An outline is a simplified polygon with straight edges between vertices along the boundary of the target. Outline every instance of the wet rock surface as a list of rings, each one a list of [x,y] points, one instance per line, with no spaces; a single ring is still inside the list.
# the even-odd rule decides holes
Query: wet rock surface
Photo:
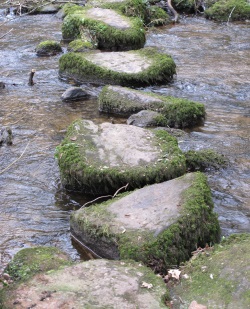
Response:
[[[71,87],[65,91],[62,95],[61,97],[62,101],[75,101],[85,99],[87,99],[91,96],[88,93],[81,88],[79,87]]]
[[[34,307],[39,309],[46,308],[54,309],[61,308],[69,309],[74,308],[103,308],[130,309],[139,308],[143,309],[162,308],[166,308],[163,299],[166,292],[166,288],[162,279],[158,277],[149,269],[135,262],[109,261],[101,259],[81,263],[55,271],[43,274],[39,274],[29,281],[20,285],[12,291],[8,292],[5,303],[5,309],[25,309]]]

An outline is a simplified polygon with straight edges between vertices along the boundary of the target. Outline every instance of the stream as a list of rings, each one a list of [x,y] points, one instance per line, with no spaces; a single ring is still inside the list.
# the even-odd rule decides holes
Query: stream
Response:
[[[10,126],[13,131],[13,146],[0,146],[0,273],[19,249],[38,245],[55,246],[68,253],[73,260],[86,259],[85,253],[77,249],[70,238],[69,227],[69,214],[92,198],[68,193],[61,187],[58,167],[54,156],[56,147],[65,135],[65,130],[72,121],[79,118],[90,119],[97,123],[109,120],[109,116],[99,114],[96,97],[100,90],[100,86],[82,85],[95,95],[85,102],[63,103],[60,98],[69,85],[58,78],[58,60],[60,56],[38,58],[35,53],[35,46],[46,39],[61,40],[61,20],[52,15],[40,15],[19,17],[9,16],[8,22],[2,23],[8,19],[0,14],[0,37],[8,32],[0,41],[0,81],[6,84],[6,88],[0,91],[0,126]],[[205,103],[207,115],[204,126],[193,128],[178,142],[182,150],[211,148],[226,156],[229,160],[229,165],[223,170],[206,172],[212,190],[215,210],[218,214],[222,230],[222,235],[226,236],[232,233],[250,232],[250,148],[249,144],[250,122],[250,37],[249,24],[217,24],[202,18],[183,18],[179,24],[149,31],[147,35],[147,46],[157,46],[162,51],[172,55],[177,65],[177,77],[171,85],[146,87],[145,91],[185,98]],[[35,68],[34,86],[28,86],[29,71]],[[125,123],[124,118],[115,121]]]

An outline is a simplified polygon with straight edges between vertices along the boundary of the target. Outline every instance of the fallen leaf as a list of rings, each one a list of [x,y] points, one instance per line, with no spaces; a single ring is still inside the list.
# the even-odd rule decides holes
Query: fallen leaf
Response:
[[[152,289],[153,285],[145,282],[142,282],[142,283],[141,287],[150,289],[151,287]]]
[[[70,136],[70,140],[74,141],[78,139],[77,138],[76,136],[72,136],[71,138]]]
[[[178,269],[171,269],[168,271],[168,275],[170,275],[174,278],[178,280],[180,279],[180,277],[181,271]]]

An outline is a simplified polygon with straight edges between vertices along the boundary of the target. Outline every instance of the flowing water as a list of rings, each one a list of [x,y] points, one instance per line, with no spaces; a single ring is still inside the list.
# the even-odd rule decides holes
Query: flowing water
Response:
[[[108,116],[99,115],[96,97],[83,102],[63,103],[59,97],[70,85],[58,79],[58,60],[60,56],[38,58],[35,54],[35,48],[38,43],[46,39],[61,40],[61,20],[51,15],[38,15],[19,18],[10,17],[5,24],[6,17],[0,16],[0,36],[7,35],[0,39],[0,80],[6,84],[6,88],[0,91],[0,127],[7,126],[12,128],[14,137],[12,146],[0,146],[0,272],[15,253],[22,248],[38,245],[50,245],[58,247],[66,252],[74,259],[80,259],[80,255],[71,242],[69,231],[69,217],[72,210],[80,207],[90,197],[82,197],[65,192],[60,185],[58,166],[54,157],[56,147],[62,139],[69,124],[76,119],[84,118],[99,122],[107,121]],[[204,126],[195,128],[186,134],[179,143],[182,150],[193,149],[212,148],[227,156],[230,162],[227,168],[216,172],[212,171],[208,174],[215,204],[215,210],[219,214],[223,235],[227,235],[233,232],[250,232],[249,171],[249,131],[250,119],[249,115],[250,89],[250,33],[248,24],[221,25],[202,19],[188,17],[175,26],[165,27],[148,33],[147,46],[158,46],[162,51],[172,55],[177,65],[177,77],[172,85],[149,87],[144,90],[164,94],[184,97],[205,103],[207,116]],[[35,68],[34,86],[28,86],[29,71]],[[101,88],[88,85],[82,85],[97,95]]]

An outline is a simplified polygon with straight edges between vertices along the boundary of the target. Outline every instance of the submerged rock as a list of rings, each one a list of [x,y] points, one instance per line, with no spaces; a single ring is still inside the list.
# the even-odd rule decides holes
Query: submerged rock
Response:
[[[57,149],[57,156],[61,174],[61,179],[66,188],[72,190],[80,191],[84,193],[96,195],[101,194],[113,194],[121,187],[129,183],[129,189],[139,188],[152,183],[159,182],[174,178],[184,174],[186,170],[185,159],[181,151],[178,146],[177,140],[164,131],[152,131],[132,126],[120,124],[103,123],[99,125],[94,124],[92,121],[80,120],[72,124],[68,130],[67,136]]]
[[[62,268],[62,269],[37,275],[26,283],[17,285],[14,289],[5,291],[3,302],[3,309],[25,309],[33,307],[40,309],[45,308],[77,308],[103,308],[132,309],[136,308],[147,309],[155,309],[166,308],[165,301],[167,295],[166,287],[162,279],[158,277],[149,269],[137,263],[130,261],[124,262],[99,259],[100,260],[93,260]]]
[[[4,127],[0,128],[0,146],[4,145],[2,144],[12,145],[13,143],[13,133],[11,128],[9,127]]]
[[[244,309],[249,308],[250,300],[250,271],[249,267],[250,253],[250,234],[236,234],[230,236],[227,240],[223,240],[219,245],[215,246],[214,251],[208,255],[205,253],[194,256],[182,269],[182,274],[185,274],[187,279],[182,279],[181,284],[173,288],[174,302],[174,308],[178,308],[187,307],[194,298],[199,303],[210,308],[216,308]],[[180,304],[180,298],[182,301]]]
[[[191,127],[201,122],[205,117],[205,108],[203,104],[185,99],[159,95],[153,93],[141,91],[119,86],[105,86],[102,90],[98,98],[99,104],[99,110],[102,112],[126,115],[130,115],[143,110],[151,110],[160,113],[157,117],[156,113],[152,120],[155,125],[162,126],[176,127],[178,128]],[[137,118],[141,119],[141,113],[136,116],[131,116]]]
[[[5,84],[2,82],[0,82],[0,89],[4,89],[5,88]]]
[[[158,53],[157,49],[153,48],[145,48],[145,49],[123,52],[107,52],[103,53],[97,52],[73,53],[68,53],[62,56],[59,61],[59,73],[62,77],[71,78],[81,82],[88,82],[100,84],[112,84],[129,86],[153,84],[170,82],[173,78],[176,66],[171,56]]]
[[[220,230],[217,216],[213,211],[213,204],[210,191],[204,175],[200,173],[193,173],[159,184],[148,186],[104,203],[80,209],[72,214],[70,222],[72,232],[85,244],[100,256],[115,259],[133,259],[149,265],[159,272],[165,272],[170,265],[177,265],[188,259],[197,244],[203,244],[218,241]]]

